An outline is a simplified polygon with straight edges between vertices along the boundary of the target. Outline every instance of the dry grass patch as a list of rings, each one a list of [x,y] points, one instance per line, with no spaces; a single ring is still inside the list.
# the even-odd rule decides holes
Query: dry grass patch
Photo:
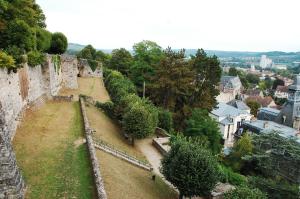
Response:
[[[63,89],[60,93],[60,95],[66,95],[64,96],[70,95],[74,95],[77,99],[79,94],[83,94],[85,95],[92,96],[94,99],[95,100],[103,102],[105,102],[109,100],[109,95],[106,90],[104,86],[103,80],[100,78],[86,78],[80,77],[79,76],[78,81],[79,88],[77,89],[71,90],[73,89]]]
[[[97,156],[99,161],[101,174],[103,178],[104,182],[105,189],[108,195],[108,198],[119,199],[174,199],[178,198],[177,193],[167,185],[157,176],[155,181],[151,180],[152,175],[151,173],[142,169],[136,167],[111,155],[101,151],[97,151]]]
[[[49,102],[39,110],[35,111],[28,111],[21,125],[18,129],[13,143],[17,158],[18,164],[21,170],[28,188],[26,197],[31,199],[40,198],[54,199],[59,198],[94,198],[95,195],[91,168],[86,145],[81,145],[76,148],[74,142],[83,137],[83,125],[78,102],[74,103],[59,103]]]
[[[91,127],[96,131],[94,135],[95,137],[100,139],[114,146],[118,149],[127,153],[132,156],[134,156],[142,160],[146,160],[145,156],[140,152],[137,148],[130,145],[121,133],[121,128],[110,118],[103,112],[95,107],[90,105],[91,106],[87,106],[87,114],[90,124]]]

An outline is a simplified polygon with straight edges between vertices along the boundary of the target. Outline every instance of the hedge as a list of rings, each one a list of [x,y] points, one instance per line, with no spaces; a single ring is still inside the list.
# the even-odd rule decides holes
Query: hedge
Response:
[[[156,108],[149,100],[145,99],[141,99],[136,93],[136,89],[133,83],[127,78],[123,76],[120,72],[114,70],[104,69],[105,85],[109,93],[114,104],[114,112],[117,119],[121,120],[122,126],[124,131],[133,138],[143,138],[155,132],[158,122],[158,112]]]

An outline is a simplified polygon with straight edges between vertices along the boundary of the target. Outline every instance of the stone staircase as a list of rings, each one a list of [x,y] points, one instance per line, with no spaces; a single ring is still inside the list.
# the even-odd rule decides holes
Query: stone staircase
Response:
[[[103,141],[93,137],[95,149],[96,148],[112,155],[128,162],[140,168],[144,169],[148,171],[152,171],[153,169],[151,165],[134,157],[129,155],[125,152],[121,151],[117,149],[113,146]]]

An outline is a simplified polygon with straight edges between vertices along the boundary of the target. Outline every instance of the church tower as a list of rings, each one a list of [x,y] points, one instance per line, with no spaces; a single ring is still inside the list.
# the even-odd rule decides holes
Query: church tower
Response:
[[[281,111],[277,117],[276,122],[299,130],[300,128],[300,74],[297,74],[294,79],[294,83],[288,87],[288,99],[286,103],[284,105]]]

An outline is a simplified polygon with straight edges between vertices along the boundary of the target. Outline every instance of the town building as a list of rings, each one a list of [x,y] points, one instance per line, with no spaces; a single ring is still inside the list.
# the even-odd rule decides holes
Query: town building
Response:
[[[219,88],[220,92],[219,96],[216,98],[218,102],[221,102],[226,103],[230,101],[235,99],[237,95],[240,95],[242,90],[242,84],[238,76],[222,76]]]
[[[234,134],[238,132],[239,131],[244,131],[241,129],[243,121],[250,121],[252,117],[252,116],[249,112],[245,110],[241,110],[225,103],[219,103],[215,109],[210,113],[210,116],[216,120],[218,122],[221,133],[224,140],[224,145],[225,147],[229,147],[233,146],[234,140]],[[244,106],[241,108],[245,108]]]
[[[268,58],[266,55],[262,55],[261,58],[260,63],[260,67],[263,69],[267,68],[271,68],[273,64],[273,63],[272,59]]]
[[[277,98],[282,98],[280,99],[284,98],[288,98],[288,86],[284,86],[278,85],[275,91],[274,96]]]

